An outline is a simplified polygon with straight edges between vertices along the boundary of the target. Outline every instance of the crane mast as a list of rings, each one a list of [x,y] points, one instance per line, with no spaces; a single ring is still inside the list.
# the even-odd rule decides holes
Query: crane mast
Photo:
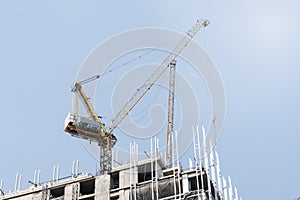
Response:
[[[175,84],[176,66],[176,62],[174,59],[169,65],[170,70],[169,83],[169,87],[168,106],[168,116],[167,135],[167,144],[166,153],[167,163],[167,167],[173,167],[173,148],[172,144],[174,133],[174,108],[175,88]]]

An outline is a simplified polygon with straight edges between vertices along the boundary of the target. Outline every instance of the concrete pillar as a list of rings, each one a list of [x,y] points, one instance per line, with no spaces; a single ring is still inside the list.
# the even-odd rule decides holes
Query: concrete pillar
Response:
[[[67,185],[66,184],[65,189],[64,200],[74,200],[78,199],[80,193],[79,189],[80,191],[80,183],[75,183]]]
[[[125,194],[124,190],[119,190],[119,200],[125,200]]]
[[[96,177],[95,182],[95,200],[110,200],[110,175],[103,175]]]
[[[123,170],[119,172],[119,186],[120,188],[125,187],[129,187],[130,185],[130,179],[131,177],[132,184],[137,183],[138,181],[138,169],[136,168],[131,171],[130,170],[130,169]]]
[[[181,192],[185,193],[189,192],[189,185],[188,176],[189,175],[186,174],[182,175],[182,185],[183,191]]]
[[[41,192],[32,194],[31,200],[47,200],[48,199],[47,196],[47,192],[45,192],[45,190],[43,195],[43,191]]]
[[[119,186],[120,188],[125,187],[129,187],[130,185],[130,170],[128,169],[126,170],[124,170],[119,172]]]
[[[119,191],[119,200],[126,200],[130,199],[130,190],[129,189],[123,190],[125,189]]]

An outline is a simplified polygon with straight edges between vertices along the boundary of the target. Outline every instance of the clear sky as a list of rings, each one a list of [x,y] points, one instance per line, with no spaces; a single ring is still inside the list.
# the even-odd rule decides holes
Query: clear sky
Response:
[[[207,18],[211,23],[203,35],[195,38],[207,51],[218,67],[223,79],[227,98],[227,114],[224,129],[217,146],[221,159],[222,171],[224,175],[230,174],[243,199],[266,200],[294,199],[300,195],[299,145],[300,131],[298,124],[300,117],[300,83],[299,79],[300,67],[300,30],[299,13],[300,3],[296,0],[279,1],[263,0],[242,1],[228,0],[218,2],[212,1],[180,0],[124,1],[32,1],[1,0],[0,5],[0,79],[1,89],[0,112],[1,135],[0,144],[0,179],[4,179],[4,191],[13,190],[16,172],[22,173],[23,179],[22,188],[27,188],[27,180],[32,180],[34,171],[40,168],[43,181],[51,179],[53,166],[60,163],[62,176],[70,174],[73,160],[80,160],[80,170],[95,173],[96,162],[85,150],[81,143],[63,132],[63,124],[66,114],[71,110],[71,96],[70,89],[80,65],[92,49],[98,44],[110,36],[133,28],[152,27],[160,27],[185,32],[199,18]]]

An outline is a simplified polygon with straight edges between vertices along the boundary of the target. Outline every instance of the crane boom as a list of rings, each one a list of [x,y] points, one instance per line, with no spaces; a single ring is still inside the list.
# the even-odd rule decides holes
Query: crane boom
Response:
[[[189,43],[192,39],[202,27],[204,27],[208,25],[208,21],[206,20],[197,20],[197,23],[191,28],[181,40],[179,43],[173,50],[159,65],[156,69],[142,85],[138,88],[127,102],[115,116],[111,121],[110,128],[109,126],[108,133],[111,134],[114,130],[122,121],[134,107],[140,100],[150,89],[166,70],[169,66],[169,64],[177,58],[177,57]]]

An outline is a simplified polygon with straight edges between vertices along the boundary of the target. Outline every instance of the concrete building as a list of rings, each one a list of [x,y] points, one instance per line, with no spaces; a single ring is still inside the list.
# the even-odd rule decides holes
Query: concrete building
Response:
[[[170,168],[166,169],[162,160],[158,158],[150,158],[133,163],[130,163],[113,168],[112,172],[108,174],[97,176],[87,174],[83,174],[67,178],[33,186],[25,190],[13,192],[0,197],[1,200],[15,199],[18,200],[73,200],[77,199],[88,200],[116,200],[143,199],[147,200],[154,199],[196,199],[202,195],[207,197],[211,194],[211,199],[220,199],[220,193],[216,192],[214,185],[211,181],[208,182],[207,175],[204,169],[195,168],[183,172],[180,167]],[[201,179],[203,184],[201,184]]]
[[[178,154],[175,153],[172,166],[166,167],[165,160],[161,159],[165,152],[160,152],[158,139],[154,141],[154,148],[152,148],[152,139],[151,142],[150,154],[146,153],[146,159],[139,159],[138,145],[136,143],[130,144],[129,160],[124,164],[113,158],[114,164],[110,172],[102,175],[82,174],[78,173],[78,161],[73,163],[71,176],[63,178],[59,178],[59,166],[54,167],[52,180],[41,184],[39,178],[39,172],[35,173],[34,180],[31,187],[24,190],[20,190],[21,180],[21,176],[17,173],[14,192],[3,193],[3,182],[0,180],[0,200],[7,200],[11,199],[22,200],[116,200],[167,200],[171,199],[210,200],[241,200],[238,194],[237,188],[233,187],[231,179],[228,175],[227,179],[221,175],[219,157],[215,148],[207,148],[206,140],[200,141],[199,137],[194,137],[194,155],[192,159],[189,159],[189,168],[184,170],[179,161]],[[174,146],[177,152],[178,146]],[[201,149],[200,144],[203,144]]]

